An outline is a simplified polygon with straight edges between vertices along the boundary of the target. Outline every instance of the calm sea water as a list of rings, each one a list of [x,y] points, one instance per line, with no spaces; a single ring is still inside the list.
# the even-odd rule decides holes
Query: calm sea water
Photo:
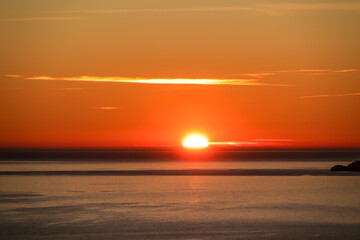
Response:
[[[5,176],[0,176],[0,239],[7,239],[233,239],[360,239],[360,176],[354,176],[70,176]],[[97,171],[110,170],[212,169],[328,169],[338,162],[245,162],[148,162],[144,163],[114,162],[8,162],[0,162],[0,171],[52,171],[93,170]]]
[[[337,161],[250,161],[228,162],[193,162],[189,161],[169,162],[113,162],[106,161],[104,162],[98,161],[37,161],[0,161],[0,171],[59,171],[88,170],[92,171],[115,170],[170,170],[193,169],[283,169],[316,170],[328,170],[333,166],[339,164],[345,165],[351,162]]]

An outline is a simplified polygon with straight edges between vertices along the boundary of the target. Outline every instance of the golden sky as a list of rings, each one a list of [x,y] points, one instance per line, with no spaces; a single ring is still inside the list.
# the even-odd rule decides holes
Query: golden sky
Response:
[[[224,144],[267,146],[360,146],[360,1],[304,1],[256,0],[246,1],[224,0],[123,0],[0,0],[0,146],[80,146],[107,147],[137,145],[179,145],[184,135],[193,132],[204,133],[213,143]]]

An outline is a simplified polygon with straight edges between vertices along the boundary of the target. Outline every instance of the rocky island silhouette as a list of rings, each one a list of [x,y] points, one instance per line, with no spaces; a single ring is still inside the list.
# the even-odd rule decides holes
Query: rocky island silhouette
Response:
[[[360,171],[360,160],[356,160],[358,161],[355,161],[351,163],[347,166],[341,165],[336,165],[331,168],[331,171]]]

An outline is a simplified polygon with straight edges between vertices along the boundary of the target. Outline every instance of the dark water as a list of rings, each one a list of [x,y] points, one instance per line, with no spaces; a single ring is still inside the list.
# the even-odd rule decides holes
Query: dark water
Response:
[[[18,172],[14,175],[0,175],[0,239],[360,239],[360,176],[334,176],[327,170],[338,162],[332,161],[308,161],[296,162],[292,161],[194,162],[117,162],[21,161],[0,162],[0,173]],[[276,175],[266,176],[257,173],[252,176],[211,176],[192,174],[186,176],[110,175],[72,174],[77,171],[94,172],[121,171],[186,171],[195,169],[201,171],[219,171],[239,169],[245,171],[272,172]],[[70,174],[30,175],[22,174],[29,171],[71,172]],[[290,175],[280,176],[282,171],[304,173],[299,175]],[[319,176],[313,172],[327,173]]]

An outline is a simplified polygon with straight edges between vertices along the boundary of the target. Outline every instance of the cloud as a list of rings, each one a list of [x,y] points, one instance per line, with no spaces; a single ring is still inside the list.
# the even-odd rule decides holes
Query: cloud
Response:
[[[239,6],[228,6],[184,8],[157,8],[125,9],[92,9],[74,10],[64,11],[67,13],[99,14],[116,13],[127,13],[131,14],[142,13],[164,13],[209,12],[251,12],[264,14],[272,16],[280,16],[284,14],[299,12],[316,11],[347,11],[360,12],[360,3],[287,3],[280,3],[278,4],[251,4]],[[65,21],[83,19],[78,16],[59,16],[57,17],[26,17],[6,18],[0,19],[0,22],[14,22],[37,21]]]
[[[24,79],[33,80],[60,81],[68,81],[91,82],[105,82],[128,83],[151,84],[163,84],[170,85],[168,84],[187,85],[226,85],[249,86],[292,86],[294,85],[280,84],[276,84],[264,83],[260,82],[256,79],[184,79],[180,78],[168,79],[156,79],[134,78],[110,77],[83,76],[77,77],[62,77],[40,76],[33,77],[28,77]]]
[[[268,76],[274,75],[277,73],[273,72],[267,72],[263,73],[253,73],[237,74],[231,74],[234,76],[242,76],[256,78],[260,78]]]
[[[334,71],[340,73],[355,72],[359,72],[360,70],[360,69],[343,69],[345,70],[340,70]]]
[[[209,7],[187,8],[159,8],[137,9],[107,9],[101,10],[97,9],[93,10],[75,10],[69,11],[67,12],[78,13],[149,13],[176,12],[207,12],[228,11],[245,11],[254,10],[254,8],[248,7],[234,6],[232,7]]]
[[[32,17],[28,18],[6,18],[0,19],[0,22],[15,22],[32,21],[62,21],[75,20],[82,19],[79,17]]]
[[[257,79],[269,76],[284,74],[289,73],[308,74],[316,75],[323,74],[345,73],[347,73],[360,72],[360,69],[339,69],[335,70],[327,69],[298,69],[296,70],[281,70],[265,72],[255,73],[241,73],[231,74],[231,76],[241,76],[248,77],[257,78]]]
[[[342,69],[338,70],[324,69],[301,69],[297,70],[286,70],[276,71],[274,72],[283,73],[341,73],[356,72],[360,72],[360,69]]]
[[[7,76],[5,77],[14,78],[19,78],[23,76],[19,75],[13,75],[9,74],[4,76]]]
[[[224,142],[209,142],[209,145],[221,146],[226,147],[254,147],[259,146],[270,145],[267,143],[263,144],[255,141],[226,141]]]
[[[295,140],[289,139],[255,139],[252,141],[257,142],[269,142],[276,143],[274,142],[278,143],[295,142]]]
[[[74,91],[83,90],[83,88],[74,88],[71,87],[67,88],[58,88],[55,90],[66,91]]]
[[[295,140],[289,139],[254,139],[250,141],[235,141],[215,142],[209,142],[210,145],[220,145],[224,146],[228,145],[233,146],[262,146],[266,145],[277,146],[289,144],[296,142]]]
[[[328,72],[335,72],[335,70],[319,69],[299,69],[297,70],[284,70],[274,71],[277,73],[311,73]]]
[[[355,11],[359,11],[360,9],[360,4],[358,3],[333,3],[327,2],[329,3],[289,3],[277,4],[263,5],[264,7],[268,7],[273,9],[282,10],[293,10],[298,11],[315,10],[330,11],[328,10]]]
[[[298,97],[301,98],[306,99],[309,98],[320,98],[335,97],[352,96],[360,96],[360,93],[346,93],[344,94],[327,94],[319,95],[303,96]]]
[[[200,12],[245,12],[243,11],[251,12],[255,12],[262,13],[270,15],[280,15],[284,13],[298,12],[311,11],[360,11],[360,3],[303,3],[299,4],[295,3],[283,4],[285,3],[279,4],[254,4],[239,6],[229,6],[207,7],[185,8],[160,8],[130,9],[96,9],[76,10],[66,11],[72,13],[167,13]]]
[[[221,145],[226,146],[224,145],[238,146],[242,146],[253,145],[257,144],[255,142],[239,141],[226,141],[222,142],[209,142],[210,145]]]
[[[120,109],[118,107],[108,106],[104,106],[100,107],[94,107],[94,109],[103,110],[115,110]]]

